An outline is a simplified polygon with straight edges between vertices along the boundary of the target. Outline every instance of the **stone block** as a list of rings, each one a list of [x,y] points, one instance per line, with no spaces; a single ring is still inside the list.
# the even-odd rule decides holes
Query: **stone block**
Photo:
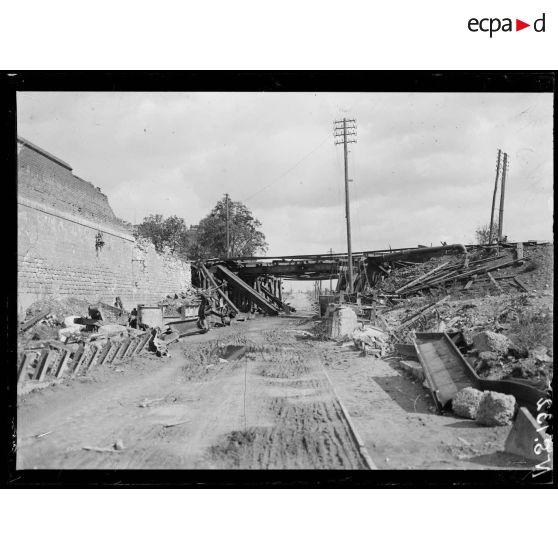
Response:
[[[516,401],[514,396],[491,391],[484,392],[477,412],[476,421],[480,424],[488,426],[501,426],[510,424],[512,420],[515,410],[515,405]]]
[[[326,326],[327,336],[332,339],[342,338],[346,336],[351,337],[353,332],[358,326],[358,322],[356,314],[350,307],[340,306],[331,312],[326,322]]]
[[[504,335],[489,331],[484,331],[474,336],[473,341],[473,348],[479,352],[493,352],[499,354],[505,354],[510,346],[511,343],[509,339]]]
[[[459,391],[453,399],[452,402],[452,411],[458,416],[471,419],[476,419],[480,403],[484,393],[470,386]]]

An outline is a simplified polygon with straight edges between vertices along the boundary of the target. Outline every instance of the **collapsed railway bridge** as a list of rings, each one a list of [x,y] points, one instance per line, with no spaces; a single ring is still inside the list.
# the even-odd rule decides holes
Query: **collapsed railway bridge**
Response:
[[[501,243],[488,245],[471,245],[455,244],[430,247],[422,246],[411,248],[380,250],[352,253],[353,285],[348,285],[348,253],[311,254],[286,256],[246,257],[219,259],[213,259],[197,263],[193,270],[193,284],[198,287],[209,289],[217,289],[233,309],[238,312],[246,312],[254,305],[264,313],[273,315],[286,308],[282,293],[282,280],[312,281],[337,280],[336,293],[346,293],[349,298],[360,293],[373,293],[375,286],[395,268],[408,266],[425,261],[433,257],[448,254],[463,254],[462,267],[468,268],[468,250],[479,248],[515,247],[515,244],[505,245]]]

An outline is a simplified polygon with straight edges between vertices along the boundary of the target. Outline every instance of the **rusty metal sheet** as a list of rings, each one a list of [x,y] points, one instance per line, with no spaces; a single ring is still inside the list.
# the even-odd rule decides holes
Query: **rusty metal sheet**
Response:
[[[478,376],[466,361],[446,333],[417,333],[414,343],[419,360],[425,372],[426,379],[439,411],[454,398],[457,392],[466,387],[474,387],[479,389],[480,385]]]

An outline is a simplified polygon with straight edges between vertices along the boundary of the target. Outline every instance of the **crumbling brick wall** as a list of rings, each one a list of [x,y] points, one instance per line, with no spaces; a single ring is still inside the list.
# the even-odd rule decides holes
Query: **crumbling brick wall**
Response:
[[[125,307],[129,309],[139,303],[154,304],[165,295],[186,289],[191,283],[190,264],[167,254],[158,254],[151,244],[136,243],[130,231],[114,214],[105,195],[94,186],[75,177],[67,165],[49,154],[42,155],[39,151],[20,144],[19,157],[18,208],[18,310],[21,314],[29,305],[41,298],[71,296],[85,299],[92,303],[99,301],[113,304],[116,296],[120,296]]]

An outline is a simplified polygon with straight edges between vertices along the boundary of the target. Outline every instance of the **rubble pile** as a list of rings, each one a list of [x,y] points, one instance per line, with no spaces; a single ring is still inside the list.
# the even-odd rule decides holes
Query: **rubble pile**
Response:
[[[36,301],[27,308],[24,321],[29,320],[41,314],[47,313],[56,319],[62,319],[67,316],[74,315],[87,315],[88,309],[90,303],[83,299],[72,297],[68,297],[60,299],[51,297]]]
[[[393,293],[414,280],[428,273],[443,264],[450,266],[459,266],[463,256],[455,256],[445,255],[441,257],[434,257],[424,262],[409,264],[402,266],[394,266],[388,269],[389,272],[387,276],[383,278],[378,286],[383,293]]]
[[[93,365],[122,361],[143,350],[148,350],[159,356],[168,356],[167,345],[177,340],[179,335],[171,326],[151,327],[146,323],[138,323],[138,311],[134,308],[130,314],[123,309],[120,299],[116,297],[115,306],[100,302],[92,305],[84,299],[70,298],[60,299],[48,298],[35,303],[26,311],[26,320],[20,322],[18,340],[18,382],[23,383],[30,379],[42,381],[51,377],[58,378],[67,371],[86,373]],[[182,305],[196,300],[197,293],[193,290],[164,299],[177,301]]]
[[[352,334],[352,337],[355,347],[361,350],[365,354],[372,354],[378,357],[384,357],[387,353],[389,347],[388,342],[388,335],[383,331],[372,326],[367,326],[360,329],[355,329]]]
[[[404,298],[427,294],[437,296],[451,291],[452,295],[466,297],[498,293],[528,292],[533,288],[537,290],[548,290],[552,284],[553,268],[552,246],[544,245],[508,245],[498,247],[469,249],[467,256],[462,255],[434,257],[422,263],[394,262],[381,267],[385,274],[374,288],[376,297],[383,297],[391,303]]]

